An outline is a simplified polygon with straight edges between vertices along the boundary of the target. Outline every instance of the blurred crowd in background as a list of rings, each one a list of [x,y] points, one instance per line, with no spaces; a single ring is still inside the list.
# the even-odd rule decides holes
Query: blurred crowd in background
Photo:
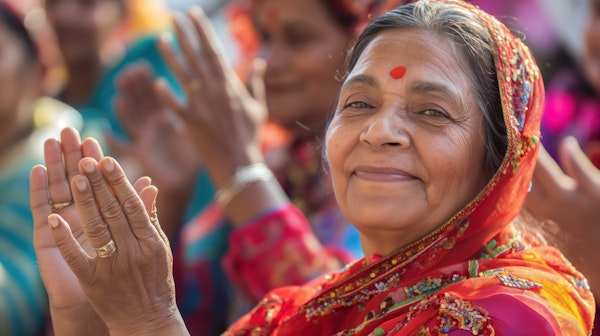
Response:
[[[51,329],[45,321],[47,298],[36,271],[34,252],[30,238],[32,233],[27,184],[29,170],[33,164],[42,160],[41,140],[48,136],[57,136],[61,127],[68,126],[79,128],[83,135],[92,135],[102,140],[109,129],[115,138],[107,140],[114,149],[119,138],[131,136],[131,122],[124,126],[119,122],[117,113],[113,112],[117,90],[128,83],[118,83],[125,67],[144,59],[155,74],[164,78],[182,95],[184,91],[170,72],[156,49],[156,39],[165,34],[172,34],[172,14],[177,11],[183,12],[195,5],[200,5],[211,19],[220,41],[224,45],[225,55],[244,78],[247,72],[249,46],[243,44],[244,26],[251,24],[238,17],[227,0],[71,0],[0,0],[22,16],[25,28],[34,37],[40,72],[30,74],[38,89],[25,97],[35,103],[34,113],[21,118],[34,120],[36,130],[52,124],[51,129],[38,134],[31,131],[30,122],[24,122],[22,131],[18,125],[2,124],[14,119],[4,118],[0,110],[0,334],[5,335],[6,326],[12,326],[14,335],[35,335]],[[558,142],[565,134],[576,136],[591,160],[600,168],[600,105],[592,83],[586,83],[583,72],[585,24],[591,9],[589,0],[474,0],[482,9],[495,15],[521,34],[533,52],[543,73],[548,102],[543,124],[546,150],[556,158]],[[190,196],[183,221],[189,221],[212,200],[214,193],[205,173],[200,172]],[[77,7],[95,6],[106,1],[105,10],[95,11],[92,17],[77,17]],[[10,149],[10,143],[24,138],[23,134],[36,136],[28,146]],[[15,82],[0,76],[0,101]],[[17,283],[26,288],[23,293],[7,279],[14,276]],[[7,49],[6,45],[0,45],[0,63]],[[22,65],[27,68],[36,68],[35,63]],[[50,97],[52,101],[41,101],[39,97]],[[90,36],[85,29],[96,29]],[[1,63],[0,71],[6,71]]]

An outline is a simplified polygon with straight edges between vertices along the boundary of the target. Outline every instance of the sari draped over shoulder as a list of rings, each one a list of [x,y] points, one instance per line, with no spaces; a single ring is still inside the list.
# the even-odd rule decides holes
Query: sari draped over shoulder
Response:
[[[448,0],[475,13],[489,29],[496,53],[495,61],[508,144],[501,166],[479,195],[445,223],[424,237],[384,257],[357,260],[338,272],[327,274],[299,287],[283,287],[272,291],[248,314],[232,325],[225,335],[462,335],[588,335],[592,327],[595,303],[586,280],[557,249],[544,245],[533,235],[519,229],[515,222],[529,189],[540,143],[540,124],[543,107],[544,88],[540,72],[528,48],[502,24],[476,7],[460,1]]]

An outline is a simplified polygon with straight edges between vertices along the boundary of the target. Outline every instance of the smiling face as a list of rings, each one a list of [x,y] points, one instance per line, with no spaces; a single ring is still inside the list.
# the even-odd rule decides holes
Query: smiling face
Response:
[[[56,36],[59,47],[67,64],[80,64],[95,60],[99,57],[102,47],[108,38],[125,18],[123,4],[117,0],[45,0],[45,6],[49,22]]]
[[[271,117],[280,124],[292,132],[301,130],[295,122],[299,122],[313,129],[320,129],[325,125],[328,114],[333,110],[336,97],[341,83],[339,79],[344,72],[344,62],[351,35],[334,20],[320,0],[264,0],[256,8],[253,14],[255,25],[261,37],[261,56],[267,60],[265,79],[268,106]]]
[[[484,133],[482,113],[474,95],[473,81],[469,76],[469,69],[462,61],[466,57],[445,38],[426,30],[414,28],[384,30],[368,45],[342,87],[336,113],[327,131],[327,152],[336,196],[343,213],[360,231],[366,256],[373,253],[386,254],[423,236],[448,220],[477,195],[492,175],[483,169],[484,147]],[[402,76],[398,76],[399,67],[404,68]]]

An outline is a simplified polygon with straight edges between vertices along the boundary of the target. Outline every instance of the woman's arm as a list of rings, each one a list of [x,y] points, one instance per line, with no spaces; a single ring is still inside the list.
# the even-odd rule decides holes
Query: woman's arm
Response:
[[[597,266],[600,262],[600,246],[597,241],[600,236],[600,171],[591,163],[574,138],[566,137],[561,144],[559,152],[559,157],[562,164],[562,169],[543,148],[540,152],[533,180],[533,186],[525,205],[528,210],[539,219],[550,219],[559,225],[561,233],[566,233],[565,244],[561,246],[569,259],[587,278],[596,296],[600,293],[600,270]]]

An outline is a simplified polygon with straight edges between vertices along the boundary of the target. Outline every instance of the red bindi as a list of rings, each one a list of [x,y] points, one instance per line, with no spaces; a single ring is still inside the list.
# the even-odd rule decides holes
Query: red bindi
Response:
[[[395,79],[400,79],[404,76],[406,72],[406,68],[403,66],[395,66],[390,72],[390,76]]]

